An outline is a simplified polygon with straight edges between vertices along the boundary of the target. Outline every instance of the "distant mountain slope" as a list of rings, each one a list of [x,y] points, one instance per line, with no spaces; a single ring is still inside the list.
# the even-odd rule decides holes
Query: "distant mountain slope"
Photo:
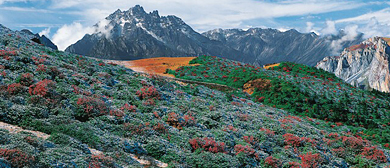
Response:
[[[143,58],[171,56],[197,56],[205,54],[210,55],[224,56],[232,59],[235,55],[242,55],[244,54],[224,45],[220,42],[211,40],[196,32],[179,18],[175,16],[164,16],[160,17],[157,11],[150,13],[146,13],[142,7],[138,5],[126,11],[122,11],[118,10],[106,18],[109,22],[106,26],[106,31],[108,31],[105,35],[100,32],[90,35],[86,35],[80,40],[66,49],[69,52],[101,58],[123,60],[131,60]],[[241,62],[246,60],[239,59]]]
[[[322,61],[318,62],[317,67],[336,74],[340,78],[345,80],[346,82],[359,87],[369,89],[374,89],[385,92],[390,92],[390,83],[389,64],[390,48],[387,42],[382,38],[378,37],[374,37],[367,40],[361,43],[362,44],[355,45],[345,49],[340,56],[336,57],[325,57]]]
[[[335,45],[348,46],[359,43],[361,41],[361,35],[352,40],[339,40],[346,35],[342,32],[336,36],[329,36],[321,37],[314,33],[300,33],[293,29],[284,32],[274,29],[251,28],[246,31],[239,29],[217,29],[203,33],[203,35],[213,40],[220,41],[226,45],[244,53],[252,58],[252,61],[259,62],[266,64],[287,61],[314,66],[318,61],[331,54],[335,50],[332,46],[332,42],[341,41]]]
[[[15,32],[9,29],[1,24],[0,25],[0,32],[4,33],[5,34],[10,33],[14,34],[15,33],[19,36],[24,36],[24,37],[29,39],[39,44],[41,44],[45,46],[49,47],[55,50],[58,50],[58,47],[49,39],[45,36],[44,35],[40,36],[39,34],[33,34],[30,30],[24,29],[20,31],[15,31]]]
[[[48,38],[44,35],[42,35],[42,36],[37,33],[38,34],[33,34],[30,30],[24,29],[20,31],[23,32],[29,35],[33,36],[31,40],[33,40],[33,41],[46,46],[51,48],[55,50],[58,50],[58,47]]]

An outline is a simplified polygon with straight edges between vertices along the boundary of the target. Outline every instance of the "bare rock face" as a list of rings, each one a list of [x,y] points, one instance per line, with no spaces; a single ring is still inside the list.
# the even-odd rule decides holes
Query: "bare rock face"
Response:
[[[340,56],[334,57],[326,57],[321,61],[317,63],[316,67],[323,69],[329,72],[335,73],[336,76],[355,86],[366,89],[375,89],[384,92],[390,92],[389,77],[389,62],[390,48],[388,43],[383,38],[379,37],[374,37],[362,42],[361,44],[355,45],[345,49]]]

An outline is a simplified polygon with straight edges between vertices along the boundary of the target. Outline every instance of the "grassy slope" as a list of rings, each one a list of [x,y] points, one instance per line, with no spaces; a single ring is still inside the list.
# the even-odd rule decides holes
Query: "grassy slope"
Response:
[[[286,111],[270,107],[245,98],[227,95],[225,93],[194,85],[183,86],[150,76],[142,76],[120,66],[110,65],[91,59],[71,54],[55,51],[18,37],[14,34],[0,34],[0,48],[8,51],[0,57],[0,121],[17,125],[33,130],[44,132],[52,136],[46,141],[27,133],[11,134],[4,130],[0,130],[0,166],[28,167],[71,167],[75,165],[79,167],[109,167],[140,166],[135,160],[131,159],[130,153],[145,157],[153,157],[167,163],[171,166],[186,167],[236,167],[249,166],[276,167],[296,165],[307,166],[335,166],[339,165],[372,166],[377,165],[382,167],[389,165],[387,149],[354,136],[349,131],[351,127],[343,125],[332,127],[333,123],[307,117],[296,117]],[[283,72],[271,71],[267,74],[271,80],[280,75],[283,80],[290,81]],[[92,156],[87,146],[103,151],[104,155]],[[217,66],[209,65],[212,71],[218,74]],[[254,77],[252,73],[243,76],[245,80]],[[368,152],[375,152],[376,158],[372,158]],[[236,77],[241,74],[242,69],[237,69]],[[222,80],[213,81],[230,85]],[[231,86],[238,87],[242,82]],[[12,49],[16,54],[9,53]],[[201,66],[191,68],[203,68]]]
[[[238,88],[242,88],[243,84],[258,78],[271,80],[272,85],[269,89],[256,90],[252,96],[253,100],[291,112],[298,115],[312,117],[335,122],[346,125],[355,133],[364,132],[363,137],[380,143],[384,145],[390,142],[390,132],[388,128],[390,124],[389,99],[389,94],[367,91],[352,87],[336,77],[334,75],[319,69],[291,63],[283,63],[279,66],[266,70],[232,61],[219,58],[202,56],[192,61],[192,63],[203,64],[199,66],[183,67],[175,71],[169,72],[180,78],[219,83]]]

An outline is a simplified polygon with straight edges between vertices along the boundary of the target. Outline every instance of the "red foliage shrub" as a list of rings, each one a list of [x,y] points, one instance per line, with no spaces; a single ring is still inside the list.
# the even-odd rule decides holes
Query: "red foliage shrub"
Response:
[[[33,84],[34,80],[33,82],[34,78],[33,75],[29,73],[25,73],[21,75],[20,78],[20,82],[19,80],[20,84],[21,84],[25,86],[31,86],[29,85]]]
[[[134,105],[130,105],[126,103],[125,105],[121,107],[122,112],[123,111],[136,112],[136,106]]]
[[[105,156],[101,154],[97,155],[92,155],[89,162],[89,168],[93,168],[110,167],[114,167],[114,162],[113,158],[109,157],[110,156]]]
[[[261,128],[260,131],[265,131],[266,134],[270,136],[274,136],[275,135],[275,131],[272,131],[266,128]]]
[[[11,163],[13,166],[18,167],[27,167],[32,164],[35,160],[35,158],[34,157],[29,155],[18,149],[0,149],[0,158],[3,158]]]
[[[289,162],[289,166],[291,166],[288,168],[301,168],[301,164],[296,162]]]
[[[236,153],[237,156],[240,153],[244,153],[248,156],[249,156],[253,157],[258,158],[258,154],[255,151],[255,150],[248,146],[239,145],[235,145],[234,149]]]
[[[388,142],[387,144],[386,144],[383,146],[390,149],[390,146]]]
[[[14,51],[0,50],[0,56],[17,56],[18,55],[17,51],[13,50]]]
[[[293,134],[287,133],[282,136],[285,138],[285,142],[287,145],[291,145],[292,146],[297,147],[301,146],[301,138]]]
[[[345,152],[345,148],[341,147],[340,147],[336,149],[332,149],[332,152],[334,152],[336,156],[343,158],[345,158],[346,153]]]
[[[182,127],[183,126],[195,125],[196,123],[195,118],[193,116],[189,115],[184,115],[184,123],[181,123]]]
[[[250,118],[248,114],[239,114],[238,117],[240,121],[248,121]]]
[[[142,87],[138,92],[137,90],[136,94],[141,100],[144,99],[151,99],[149,98],[156,99],[160,99],[160,96],[157,90],[154,86],[149,86],[151,87]]]
[[[357,150],[357,151],[362,149],[367,143],[368,145],[368,141],[366,140],[361,139],[363,138],[349,137],[343,136],[342,139],[342,141],[345,146],[350,148],[353,149]]]
[[[190,143],[193,150],[194,152],[196,149],[200,149],[200,148],[206,151],[208,151],[214,153],[227,153],[225,150],[225,143],[221,142],[217,142],[212,138],[204,137],[206,138],[196,138],[189,140],[189,144]]]
[[[46,72],[46,66],[42,64],[40,64],[39,66],[38,64],[36,71],[41,72]]]
[[[152,128],[157,132],[161,133],[162,134],[168,133],[168,129],[163,125],[165,124],[159,123]]]
[[[83,112],[78,114],[82,119],[86,119],[100,116],[105,115],[107,114],[108,110],[108,108],[104,101],[100,100],[101,99],[85,96],[83,97],[78,99],[77,104],[82,111]]]
[[[231,130],[229,131],[234,131],[235,132],[239,130],[237,128],[233,128],[235,127],[231,125],[228,125],[226,129],[226,127],[222,130],[224,131]]]
[[[30,86],[29,89],[29,94],[32,95],[38,95],[44,97],[48,97],[54,92],[56,85],[57,84],[53,81],[47,79],[43,79],[45,80],[39,81],[39,82],[35,84]]]
[[[363,152],[360,154],[363,155],[365,158],[376,161],[377,162],[386,163],[387,161],[387,159],[382,150],[377,149],[377,146],[374,146],[370,147],[365,147],[363,148]]]
[[[19,83],[15,83],[8,85],[7,90],[7,92],[11,95],[15,95],[19,93],[23,90],[23,86]]]
[[[266,158],[265,161],[266,164],[273,168],[277,168],[280,167],[281,163],[279,159],[272,157],[274,156],[270,156]]]
[[[258,97],[258,102],[264,102],[265,98],[266,97],[260,97],[259,99]]]
[[[322,163],[322,159],[320,155],[318,154],[312,154],[310,151],[309,153],[300,155],[298,156],[301,158],[302,162],[301,164],[302,168],[313,168],[320,167],[318,166]]]
[[[119,117],[117,118],[122,118],[124,116],[124,112],[120,110],[116,109],[112,109],[114,110],[110,110],[109,114],[112,116]]]
[[[244,141],[250,144],[254,145],[256,142],[255,138],[252,136],[243,136]]]
[[[181,129],[182,129],[182,128],[179,122],[179,118],[178,114],[177,114],[173,112],[172,112],[168,114],[168,116],[167,120],[168,124],[176,128]]]

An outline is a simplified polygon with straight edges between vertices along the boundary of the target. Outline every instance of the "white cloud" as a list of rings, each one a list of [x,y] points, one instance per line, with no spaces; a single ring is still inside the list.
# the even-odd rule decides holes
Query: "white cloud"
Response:
[[[105,20],[98,22],[97,27],[93,26],[83,26],[81,23],[77,22],[73,22],[73,23],[69,25],[65,25],[58,29],[56,33],[53,36],[52,41],[58,46],[59,50],[65,50],[69,45],[73,44],[82,38],[83,38],[84,35],[89,34],[98,33],[101,35],[105,35],[106,37],[110,36],[110,32],[112,28],[112,26],[108,25],[109,21]]]
[[[354,40],[359,34],[358,30],[358,26],[356,25],[348,25],[343,30],[345,34],[342,38],[338,40],[332,41],[331,45],[332,49],[332,54],[334,55],[338,55],[340,50],[342,50],[342,43],[345,42]]]
[[[130,1],[126,0],[113,0],[109,1],[103,0],[69,0],[65,1],[61,0],[53,0],[53,8],[64,9],[71,9],[78,8],[81,14],[87,20],[91,20],[96,21],[104,18],[109,14],[113,12],[117,9],[127,10],[128,8],[138,4],[142,5],[147,11],[158,10],[163,15],[173,14],[179,16],[197,30],[202,31],[221,27],[225,28],[244,27],[247,25],[242,25],[244,20],[267,19],[288,16],[298,16],[310,14],[317,14],[356,8],[364,5],[364,3],[352,2],[348,0],[292,0],[275,2],[250,0],[200,0],[194,1],[172,0],[134,0]]]
[[[292,29],[286,28],[279,28],[276,30],[279,30],[281,32],[285,32]]]
[[[35,1],[40,1],[38,0],[0,0],[0,5],[4,3],[8,3],[6,2],[11,3],[20,2]]]
[[[40,36],[44,35],[49,38],[50,38],[50,36],[51,28],[49,28],[51,27],[47,28],[43,30],[40,32],[39,33]]]
[[[365,38],[367,38],[375,36],[390,36],[390,8],[385,8],[385,9],[377,11],[364,14],[356,17],[341,19],[336,21],[336,23],[341,24],[354,24],[359,26],[359,31],[365,34]],[[389,4],[390,6],[390,1]]]
[[[33,12],[48,13],[53,13],[53,11],[46,10],[44,9],[29,8],[15,7],[1,7],[0,9],[3,10],[13,11],[22,12]]]
[[[335,34],[339,32],[337,31],[335,22],[333,21],[328,20],[327,22],[326,20],[326,26],[325,28],[321,30],[321,34],[326,35],[331,34]]]
[[[318,32],[318,28],[314,26],[316,25],[312,22],[306,22],[306,27],[305,32],[309,33],[312,32],[317,33],[315,34],[319,35],[322,34]]]
[[[390,24],[390,8],[386,8],[379,11],[372,12],[355,17],[343,19],[337,20],[336,23],[354,22],[368,22],[371,18],[375,18],[380,22],[385,23],[385,22]]]
[[[69,25],[65,25],[58,29],[55,35],[53,35],[52,41],[58,46],[59,50],[63,50],[70,45],[79,40],[86,34],[89,34],[94,32],[94,29],[91,27],[85,27],[80,24],[80,23],[75,22]]]

